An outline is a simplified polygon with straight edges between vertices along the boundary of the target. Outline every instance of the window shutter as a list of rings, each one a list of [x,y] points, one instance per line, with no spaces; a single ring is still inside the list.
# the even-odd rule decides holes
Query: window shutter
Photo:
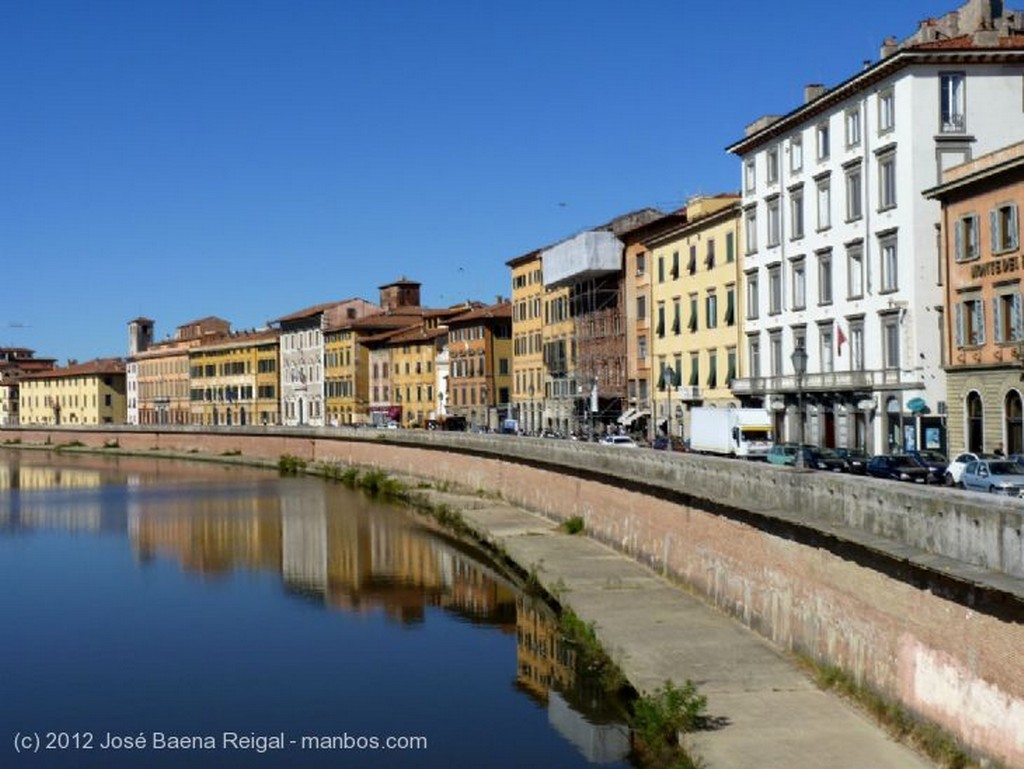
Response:
[[[1011,341],[1020,341],[1024,336],[1022,326],[1022,298],[1020,293],[1014,293],[1012,297],[1010,323]]]
[[[999,223],[998,210],[994,210],[990,211],[990,237],[991,253],[995,253],[1000,250],[999,227]]]
[[[1008,249],[1016,249],[1018,246],[1018,231],[1017,208],[1016,204],[1012,204],[1009,208],[1009,242],[1006,244]]]
[[[965,220],[963,219],[958,219],[955,224],[955,260],[958,262],[964,260],[965,256],[964,248]]]
[[[975,325],[977,332],[975,343],[982,346],[986,340],[984,320],[985,322],[984,303],[980,298],[974,303]]]
[[[1000,295],[992,298],[992,303],[994,323],[994,342],[1003,342],[1003,331],[1002,306]]]
[[[963,310],[964,308],[962,303],[958,303],[955,308],[955,331],[956,347],[964,347],[964,325]]]

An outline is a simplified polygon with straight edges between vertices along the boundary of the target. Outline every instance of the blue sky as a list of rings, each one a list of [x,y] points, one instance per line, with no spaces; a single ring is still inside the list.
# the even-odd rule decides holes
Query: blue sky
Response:
[[[678,208],[690,195],[738,189],[738,160],[723,151],[751,120],[798,106],[805,83],[837,84],[874,58],[885,35],[908,36],[921,19],[951,11],[958,3],[794,0],[779,5],[743,0],[727,5],[669,0],[521,0],[514,2],[455,0],[218,0],[54,2],[0,2],[0,346],[23,346],[59,360],[126,355],[127,322],[140,314],[155,319],[160,339],[193,318],[216,314],[245,329],[312,304],[355,296],[376,300],[378,286],[404,275],[422,282],[424,303],[438,305],[511,293],[507,260],[639,207]]]

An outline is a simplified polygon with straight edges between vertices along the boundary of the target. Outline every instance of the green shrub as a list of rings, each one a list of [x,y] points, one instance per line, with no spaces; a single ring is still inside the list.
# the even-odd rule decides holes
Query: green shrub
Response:
[[[679,743],[679,732],[691,732],[704,726],[706,722],[707,697],[698,693],[696,685],[688,679],[681,688],[668,681],[653,693],[639,697],[633,704],[633,715],[631,722],[634,740],[633,752],[641,765],[653,767],[670,766],[683,768],[699,766],[696,760],[685,753]]]
[[[575,515],[563,522],[562,527],[565,532],[571,535],[579,534],[584,531],[585,526],[585,522],[582,516]]]
[[[300,473],[305,472],[307,464],[306,460],[293,455],[283,455],[279,458],[278,465],[278,470],[281,475],[297,475]]]

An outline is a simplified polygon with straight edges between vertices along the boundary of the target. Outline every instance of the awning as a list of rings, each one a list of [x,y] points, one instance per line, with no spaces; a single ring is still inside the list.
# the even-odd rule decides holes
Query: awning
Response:
[[[626,425],[630,424],[635,420],[637,413],[637,409],[630,409],[620,415],[616,421],[621,425]]]

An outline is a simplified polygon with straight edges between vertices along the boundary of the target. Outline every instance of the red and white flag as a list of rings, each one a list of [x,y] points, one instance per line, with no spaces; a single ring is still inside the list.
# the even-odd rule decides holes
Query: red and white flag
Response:
[[[841,357],[843,344],[848,340],[842,330],[841,326],[837,325],[837,332],[836,336],[837,346],[837,357]]]

